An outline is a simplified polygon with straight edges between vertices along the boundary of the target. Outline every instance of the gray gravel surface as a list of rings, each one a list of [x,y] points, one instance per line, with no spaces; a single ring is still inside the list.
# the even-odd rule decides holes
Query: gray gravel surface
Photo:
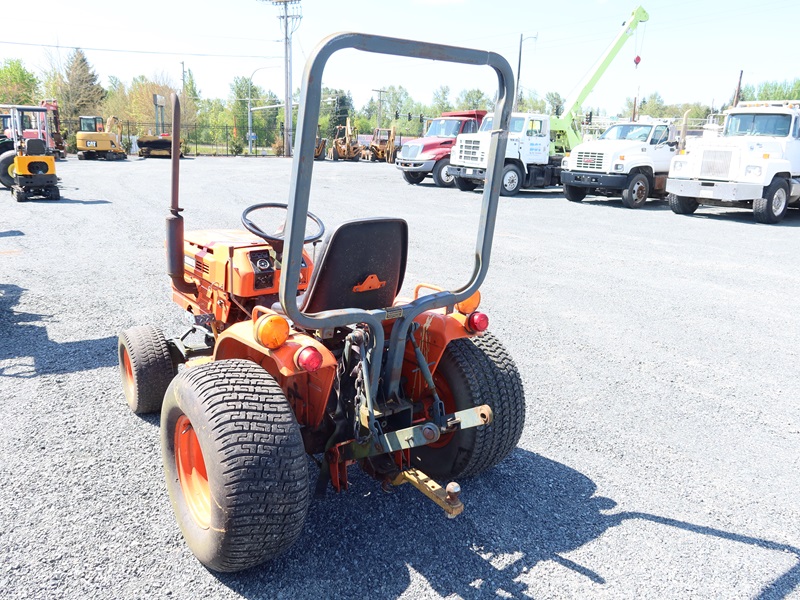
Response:
[[[351,491],[313,501],[301,540],[287,554],[264,566],[236,575],[216,575],[199,565],[182,540],[166,494],[158,442],[158,418],[133,416],[123,399],[116,361],[117,332],[132,325],[154,323],[173,336],[186,326],[180,310],[170,300],[163,245],[169,186],[169,162],[134,159],[124,163],[58,162],[63,201],[16,203],[0,189],[0,595],[4,598],[488,598],[691,598],[800,598],[800,379],[798,375],[800,211],[791,211],[779,226],[755,225],[749,212],[703,208],[693,217],[674,216],[664,202],[649,202],[642,210],[625,210],[618,199],[568,203],[557,190],[502,198],[483,305],[493,330],[516,358],[527,390],[527,423],[518,449],[496,468],[463,484],[466,513],[452,521],[408,485],[386,495],[372,480],[351,467]],[[410,222],[408,288],[421,281],[448,286],[463,284],[471,271],[481,195],[406,183],[392,165],[323,162],[315,164],[311,208],[330,226],[363,215],[402,216]],[[182,198],[188,228],[238,227],[240,212],[251,203],[287,200],[291,162],[283,159],[201,158],[182,161]]]

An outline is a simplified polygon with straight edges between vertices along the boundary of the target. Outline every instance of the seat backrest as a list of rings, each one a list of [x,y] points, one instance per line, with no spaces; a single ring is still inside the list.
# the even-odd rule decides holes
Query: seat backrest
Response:
[[[347,308],[357,308],[368,310],[390,307],[402,286],[406,266],[408,242],[408,227],[406,221],[396,218],[373,218],[346,222],[341,225],[327,238],[313,271],[309,286],[300,303],[300,311],[310,313]]]
[[[30,138],[25,140],[25,154],[29,156],[41,156],[46,154],[46,147],[44,141],[40,139],[34,138]]]

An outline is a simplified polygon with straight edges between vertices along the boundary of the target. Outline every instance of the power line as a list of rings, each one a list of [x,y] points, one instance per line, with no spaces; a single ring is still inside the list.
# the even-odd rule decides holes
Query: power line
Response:
[[[240,58],[275,59],[280,59],[280,56],[245,55],[216,54],[206,53],[173,52],[163,51],[134,50],[101,48],[92,48],[80,46],[75,46],[48,44],[17,42],[10,42],[0,40],[0,44],[24,46],[31,46],[61,49],[71,49],[98,52],[109,52],[139,54],[207,57]]]

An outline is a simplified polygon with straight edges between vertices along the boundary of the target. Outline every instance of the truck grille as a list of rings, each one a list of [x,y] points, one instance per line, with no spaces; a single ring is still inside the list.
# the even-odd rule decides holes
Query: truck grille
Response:
[[[604,167],[604,154],[600,152],[578,152],[576,158],[576,168],[578,169],[596,171],[602,171]]]
[[[730,169],[732,154],[731,150],[705,150],[703,154],[701,167],[700,178],[719,179],[727,179]]]
[[[417,145],[404,144],[401,149],[399,157],[407,159],[411,159],[416,157],[419,154],[421,146]]]
[[[481,151],[480,142],[479,140],[461,140],[458,146],[459,158],[461,163],[472,163],[481,164],[485,159],[485,153]]]

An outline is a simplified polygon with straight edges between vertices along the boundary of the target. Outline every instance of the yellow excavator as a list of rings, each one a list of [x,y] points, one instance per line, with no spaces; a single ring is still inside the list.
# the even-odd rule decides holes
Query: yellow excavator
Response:
[[[127,154],[122,144],[122,125],[115,116],[110,116],[104,124],[103,118],[99,116],[79,116],[79,130],[76,134],[77,156],[79,160],[91,160],[101,158],[108,160],[122,160],[127,158]]]
[[[356,161],[360,160],[363,148],[358,141],[358,134],[357,129],[353,128],[348,117],[344,126],[340,125],[336,126],[335,138],[332,143],[332,147],[328,150],[328,157],[332,160],[349,160]]]

